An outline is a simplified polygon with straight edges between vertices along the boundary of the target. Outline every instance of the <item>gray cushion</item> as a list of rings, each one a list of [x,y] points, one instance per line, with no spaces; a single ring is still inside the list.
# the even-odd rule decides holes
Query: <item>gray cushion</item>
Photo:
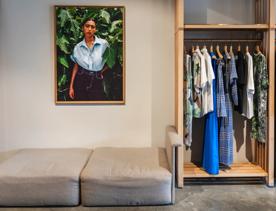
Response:
[[[23,149],[14,155],[0,164],[0,206],[44,206],[48,205],[57,206],[61,205],[66,206],[79,204],[79,176],[87,161],[92,151],[88,149]]]
[[[85,206],[90,206],[129,205],[146,205],[169,204],[172,202],[172,196],[171,192],[172,184],[172,175],[169,170],[165,149],[151,148],[96,148],[81,175],[81,192],[82,204]]]

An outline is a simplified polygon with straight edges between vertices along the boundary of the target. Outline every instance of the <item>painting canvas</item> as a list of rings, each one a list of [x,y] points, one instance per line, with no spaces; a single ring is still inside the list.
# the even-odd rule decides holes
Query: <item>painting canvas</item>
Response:
[[[55,6],[55,98],[56,104],[125,104],[125,14],[125,8],[122,6]]]

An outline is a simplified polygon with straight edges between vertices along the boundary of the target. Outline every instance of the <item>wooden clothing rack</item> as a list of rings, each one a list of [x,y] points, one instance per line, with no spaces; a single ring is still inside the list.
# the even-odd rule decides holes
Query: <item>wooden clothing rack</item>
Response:
[[[268,108],[267,140],[265,144],[255,141],[251,141],[252,154],[251,159],[247,161],[235,159],[231,169],[222,171],[217,175],[211,175],[205,172],[191,157],[191,151],[196,151],[197,144],[192,150],[188,151],[184,145],[178,149],[176,158],[177,162],[176,171],[177,169],[177,187],[183,187],[185,178],[210,178],[215,177],[240,178],[247,178],[260,177],[265,178],[268,186],[274,186],[274,124],[275,116],[274,105],[275,101],[274,97],[275,83],[275,28],[275,13],[274,8],[276,0],[255,0],[255,24],[185,24],[184,15],[184,9],[186,0],[175,0],[175,124],[179,135],[183,137],[184,128],[183,125],[183,72],[184,62],[184,48],[194,42],[221,42],[262,43],[263,52],[267,59],[267,64],[269,72]],[[222,33],[226,31],[237,35],[232,39],[210,38],[199,38],[193,34],[199,31],[203,34],[215,32]],[[257,38],[256,39],[240,38],[239,35],[247,33],[261,35],[261,39]],[[234,151],[234,157],[239,157],[241,153],[245,152]],[[248,131],[242,130],[242,137],[248,136]],[[236,140],[245,143],[237,137]]]
[[[260,40],[255,39],[257,40],[253,40],[237,39],[231,39],[233,40],[225,39],[218,40],[210,39],[185,39],[185,42],[230,42],[228,43],[235,42],[243,42],[247,43],[252,42],[256,43],[257,42],[262,42],[262,40],[258,39]]]

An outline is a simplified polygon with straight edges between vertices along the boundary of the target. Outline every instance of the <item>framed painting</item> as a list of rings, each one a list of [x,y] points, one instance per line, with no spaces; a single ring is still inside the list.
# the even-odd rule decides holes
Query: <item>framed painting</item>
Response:
[[[125,104],[125,7],[121,6],[66,6],[55,6],[55,104]]]

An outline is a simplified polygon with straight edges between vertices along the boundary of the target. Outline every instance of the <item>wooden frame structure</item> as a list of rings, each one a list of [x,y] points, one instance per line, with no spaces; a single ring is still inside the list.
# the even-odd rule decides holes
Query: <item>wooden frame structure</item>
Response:
[[[255,150],[252,162],[246,163],[247,162],[234,163],[231,170],[222,172],[215,176],[214,175],[210,175],[197,166],[192,163],[184,163],[184,155],[185,151],[183,146],[178,149],[176,156],[176,170],[177,187],[183,187],[183,182],[185,178],[228,177],[265,177],[268,186],[274,186],[274,129],[275,113],[274,109],[275,101],[274,94],[275,96],[275,27],[275,0],[255,0],[255,18],[256,24],[243,25],[235,24],[196,24],[191,25],[184,24],[184,14],[185,0],[175,0],[175,124],[179,135],[183,137],[183,78],[184,56],[184,49],[185,31],[204,30],[230,30],[243,30],[262,31],[263,35],[263,51],[267,58],[267,62],[269,73],[268,107],[267,143],[265,144],[255,142]]]

